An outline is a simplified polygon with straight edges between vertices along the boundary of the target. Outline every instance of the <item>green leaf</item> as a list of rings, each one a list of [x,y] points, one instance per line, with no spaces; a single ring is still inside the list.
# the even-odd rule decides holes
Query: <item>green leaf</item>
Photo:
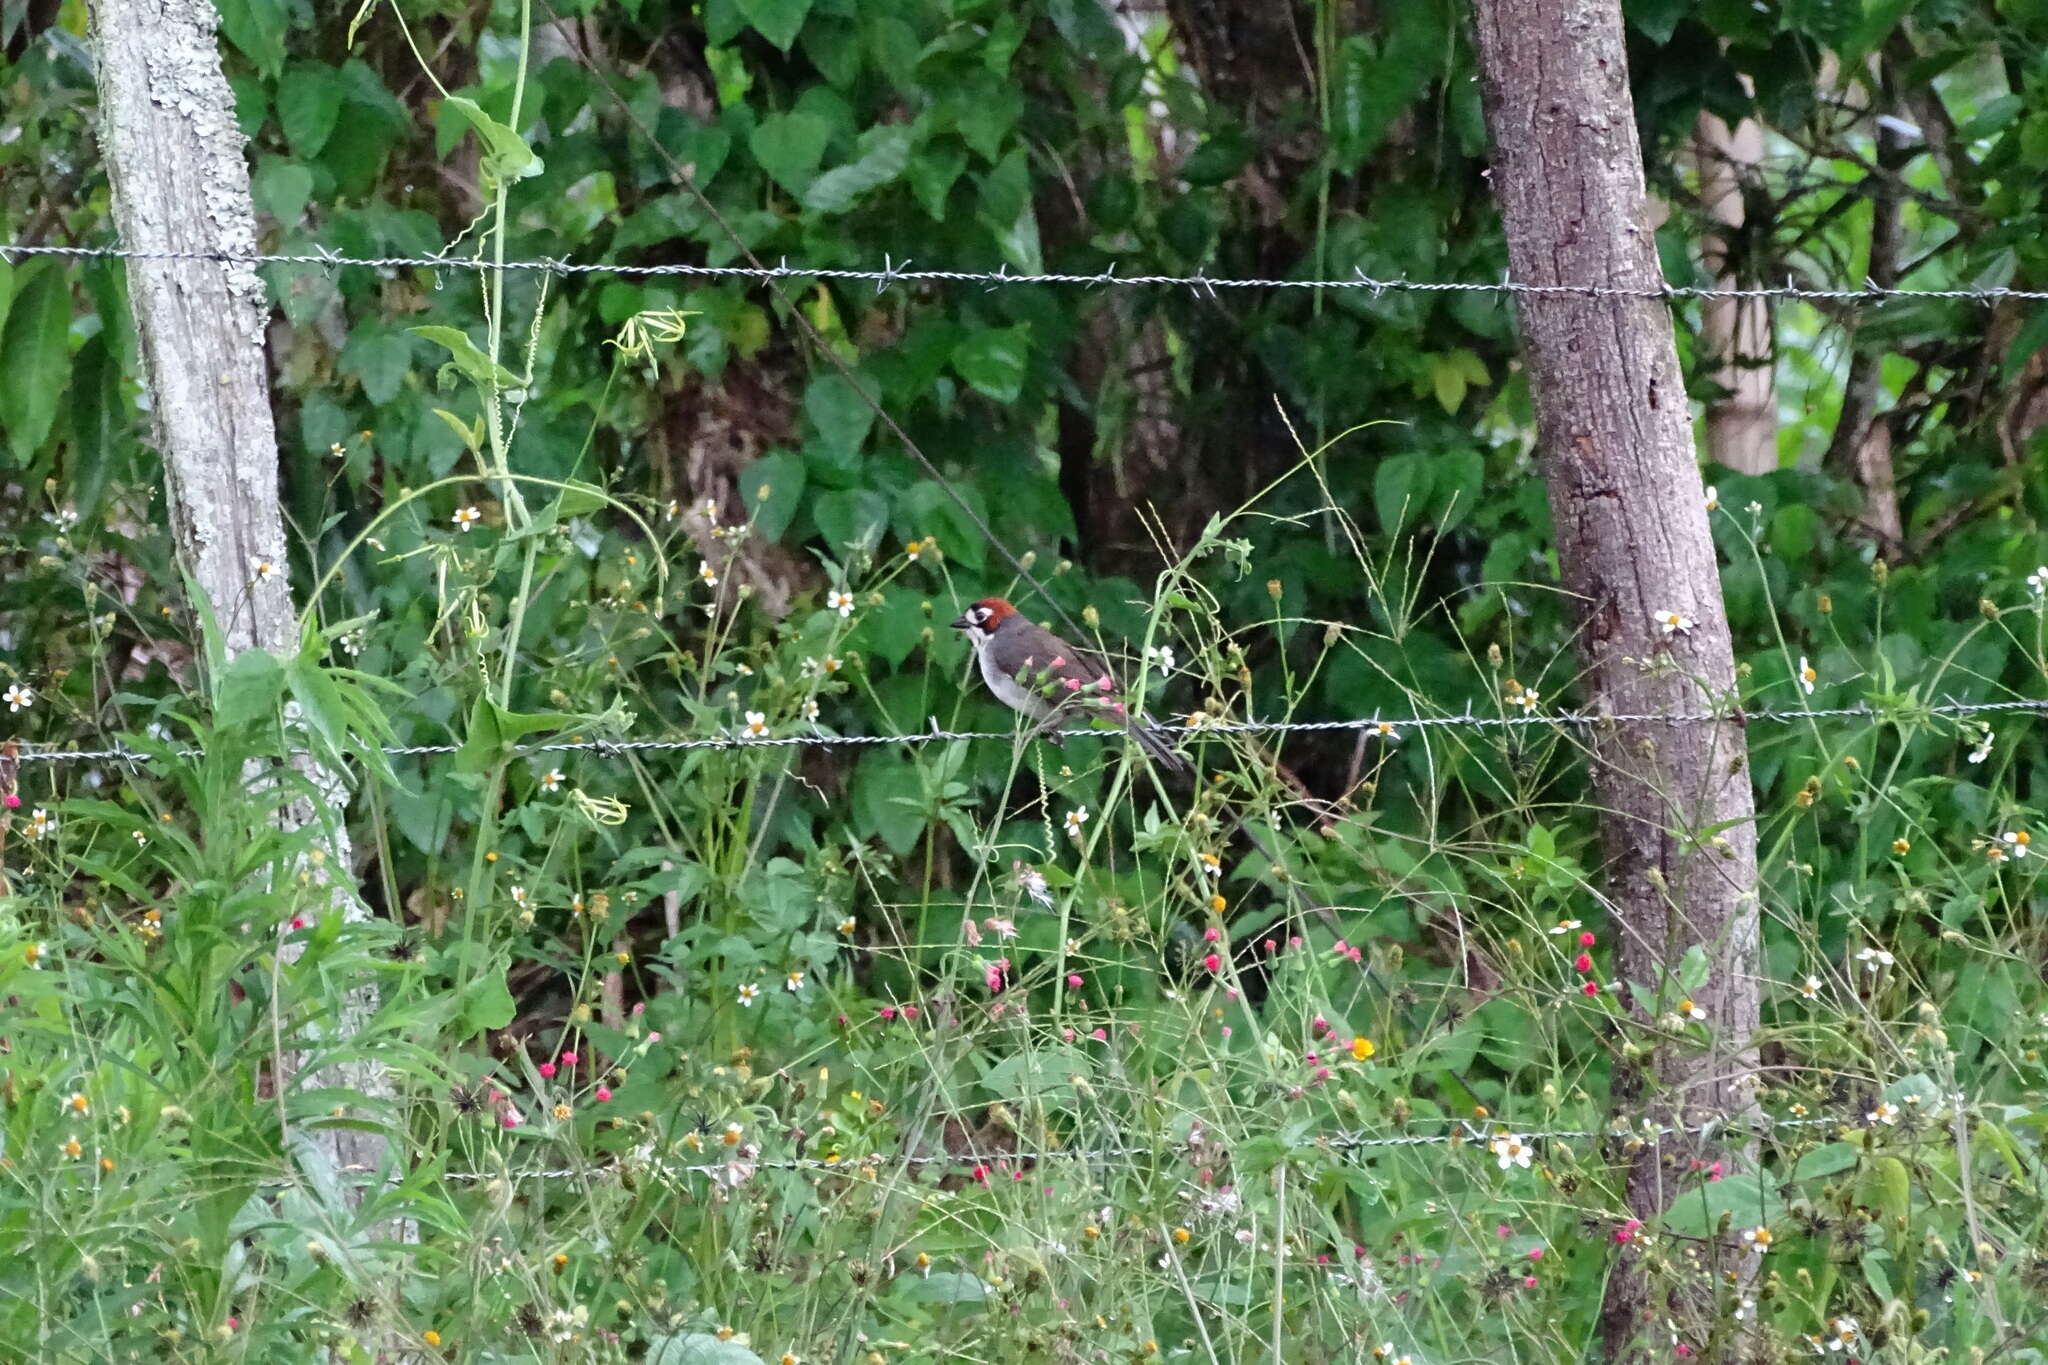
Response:
[[[560,728],[574,718],[554,713],[516,713],[503,708],[486,696],[479,696],[473,708],[463,744],[455,756],[455,766],[460,772],[483,773],[510,757],[515,744],[526,735]]]
[[[801,195],[812,179],[830,137],[831,127],[822,117],[793,112],[770,115],[762,120],[749,137],[749,147],[757,163],[780,185],[792,194]]]
[[[854,161],[821,174],[806,187],[800,197],[806,208],[822,213],[838,213],[850,208],[862,194],[892,182],[902,176],[908,165],[914,136],[911,128],[900,125],[887,125],[869,130],[861,138],[862,154]]]
[[[1219,131],[1208,138],[1182,163],[1179,174],[1189,185],[1210,186],[1222,184],[1238,174],[1250,160],[1256,149],[1252,138],[1241,128],[1231,127]]]
[[[39,258],[20,268],[16,277],[17,288],[0,335],[0,355],[6,358],[0,369],[0,425],[6,426],[10,447],[18,463],[27,465],[48,435],[70,375],[68,336],[72,313],[68,271],[52,259]]]
[[[213,689],[215,723],[225,729],[235,729],[275,720],[282,702],[286,683],[284,666],[276,656],[263,649],[251,648],[241,652],[218,674]]]
[[[1416,453],[1403,453],[1382,460],[1374,473],[1373,490],[1375,508],[1382,530],[1389,535],[1397,534],[1407,523],[1420,519],[1426,509],[1433,480],[1426,457]]]
[[[519,387],[520,381],[516,375],[490,358],[459,329],[445,326],[414,326],[410,331],[446,348],[451,354],[452,362],[462,373],[480,386],[504,389]]]
[[[1796,1164],[1790,1176],[1790,1181],[1797,1182],[1833,1175],[1856,1165],[1862,1153],[1856,1146],[1841,1141],[1826,1144],[1806,1153]]]
[[[652,1342],[645,1357],[646,1365],[763,1365],[762,1358],[746,1346],[732,1340],[722,1340],[714,1334],[699,1332],[667,1334]]]
[[[102,496],[130,448],[132,406],[123,388],[120,363],[110,350],[105,332],[88,339],[73,361],[68,417],[73,443],[73,457],[68,471],[74,508],[89,520],[99,508]]]
[[[294,156],[303,160],[311,160],[319,155],[335,129],[343,101],[344,89],[334,69],[318,62],[296,62],[290,67],[280,81],[276,96],[276,109],[283,132]]]
[[[811,0],[737,0],[738,9],[752,27],[780,50],[788,51],[798,34],[811,8]]]
[[[1773,1183],[1759,1173],[1751,1172],[1704,1184],[1695,1191],[1686,1191],[1673,1201],[1663,1218],[1663,1227],[1680,1236],[1701,1237],[1712,1235],[1724,1213],[1730,1217],[1732,1226],[1739,1228],[1770,1224],[1782,1217],[1783,1203]]]
[[[1473,512],[1485,490],[1486,463],[1483,454],[1473,450],[1454,450],[1438,456],[1432,463],[1433,515],[1440,531],[1450,530]]]
[[[276,76],[283,64],[285,39],[289,21],[287,0],[214,0],[221,17],[223,33],[266,76]]]
[[[835,372],[815,377],[807,387],[804,398],[804,410],[816,428],[824,445],[838,463],[848,465],[856,461],[875,420],[874,406],[844,377]]]
[[[287,228],[298,222],[313,192],[314,178],[311,171],[294,161],[278,156],[263,156],[252,178],[252,197],[257,208]]]
[[[380,406],[391,402],[398,394],[411,367],[412,349],[405,336],[372,326],[357,329],[344,347],[338,365],[340,371],[357,377],[371,402]]]
[[[850,489],[829,492],[816,499],[813,511],[821,535],[836,552],[858,545],[872,546],[888,524],[888,503],[881,494],[869,489]]]
[[[472,424],[465,424],[461,418],[446,409],[437,408],[432,411],[454,431],[463,443],[466,449],[473,453],[481,450],[485,438],[484,421],[480,415]]]
[[[503,1028],[510,1023],[516,1012],[516,1003],[507,985],[503,969],[484,972],[463,990],[461,1020],[468,1028],[469,1035]]]
[[[444,102],[445,107],[466,119],[476,131],[485,147],[482,167],[486,175],[503,184],[539,174],[544,170],[544,163],[514,130],[485,113],[476,102],[465,97],[450,95]]]
[[[972,333],[956,346],[951,360],[957,373],[977,391],[998,402],[1011,403],[1020,395],[1028,364],[1031,332],[1027,323],[1008,328],[980,330]]]
[[[771,541],[779,539],[787,529],[800,505],[806,481],[804,460],[792,453],[777,452],[754,461],[741,472],[738,482],[745,505],[745,513],[756,533]]]
[[[936,221],[943,221],[946,216],[948,195],[966,168],[968,152],[952,140],[948,139],[941,144],[924,146],[910,161],[904,177],[927,216]]]
[[[1865,1167],[1856,1184],[1856,1200],[1879,1210],[1887,1220],[1906,1218],[1910,1212],[1911,1200],[1910,1174],[1904,1162],[1893,1156],[1880,1156],[1871,1160]]]

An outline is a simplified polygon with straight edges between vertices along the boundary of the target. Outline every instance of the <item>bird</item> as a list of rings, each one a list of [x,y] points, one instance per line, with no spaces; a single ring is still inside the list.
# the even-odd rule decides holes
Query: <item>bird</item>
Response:
[[[1040,731],[1058,744],[1058,722],[1077,715],[1100,715],[1122,726],[1153,760],[1169,771],[1185,771],[1187,762],[1149,729],[1149,721],[1131,716],[1119,695],[1115,679],[1100,662],[1023,616],[1009,601],[991,596],[975,602],[949,624],[964,632],[976,655],[982,677],[997,698],[1012,709],[1040,722]]]

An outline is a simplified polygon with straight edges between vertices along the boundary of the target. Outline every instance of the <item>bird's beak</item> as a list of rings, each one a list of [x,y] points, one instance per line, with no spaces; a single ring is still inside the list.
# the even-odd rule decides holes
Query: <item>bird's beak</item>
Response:
[[[964,613],[950,622],[950,627],[954,629],[963,630],[968,629],[972,623],[970,621],[967,615]]]

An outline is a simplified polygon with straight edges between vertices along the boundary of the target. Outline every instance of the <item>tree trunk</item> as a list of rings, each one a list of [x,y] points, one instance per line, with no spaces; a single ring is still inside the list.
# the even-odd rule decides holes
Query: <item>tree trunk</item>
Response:
[[[181,564],[212,605],[229,658],[253,647],[289,656],[298,646],[278,492],[278,459],[262,342],[268,306],[264,284],[249,266],[202,259],[140,259],[129,263],[130,297],[165,475],[171,526]],[[137,252],[249,255],[256,250],[255,222],[233,98],[219,66],[212,0],[102,0],[96,9],[102,152],[112,184],[114,218],[125,246]],[[306,763],[301,769],[323,797],[324,812],[304,802],[280,814],[296,828],[318,818],[325,824],[325,868],[336,903],[351,920],[370,912],[347,881],[351,864],[343,815],[348,795],[339,775]],[[318,1147],[340,1170],[377,1170],[383,1162],[384,1142],[374,1133],[322,1128]],[[313,1086],[342,1086],[374,1099],[392,1094],[378,1067],[353,1063],[311,1078]],[[342,1009],[342,1035],[356,1031],[375,1006],[371,987],[351,991]]]
[[[1778,467],[1773,331],[1769,299],[1707,299],[1702,308],[1702,346],[1718,364],[1714,377],[1727,395],[1708,404],[1705,425],[1706,450],[1711,460],[1744,474],[1768,474]],[[1754,175],[1762,154],[1762,129],[1754,120],[1744,120],[1732,130],[1717,116],[1702,110],[1694,134],[1701,197],[1708,211],[1726,230],[1709,239],[1704,260],[1721,287],[1740,288],[1747,280],[1738,243],[1745,220],[1744,177]]]
[[[1669,314],[1660,299],[1539,293],[1521,298],[1519,315],[1565,586],[1575,599],[1590,713],[1612,715],[1701,714],[1734,704],[1732,649]],[[1674,972],[1689,947],[1704,948],[1711,971],[1690,997],[1707,1015],[1698,1047],[1661,1042],[1616,1062],[1612,1098],[1618,1115],[1689,1126],[1742,1111],[1753,1103],[1758,951],[1754,814],[1742,722],[1612,722],[1591,731],[1592,782],[1601,817],[1619,977],[1653,993],[1628,1002],[1634,1023],[1671,1017],[1681,996]],[[1502,209],[1513,279],[1521,284],[1599,286],[1656,291],[1663,283],[1652,237],[1617,0],[1479,0],[1476,22],[1486,117],[1495,147],[1493,183]],[[1653,1304],[1643,1264],[1629,1248],[1610,1281],[1602,1322],[1611,1358],[1666,1358],[1672,1343],[1647,1344],[1650,1316],[1672,1315],[1682,1335],[1701,1326],[1696,1298]],[[1683,1134],[1644,1144],[1633,1157],[1626,1194],[1635,1217],[1653,1221],[1704,1144]],[[1675,611],[1691,628],[1666,632],[1655,616]]]

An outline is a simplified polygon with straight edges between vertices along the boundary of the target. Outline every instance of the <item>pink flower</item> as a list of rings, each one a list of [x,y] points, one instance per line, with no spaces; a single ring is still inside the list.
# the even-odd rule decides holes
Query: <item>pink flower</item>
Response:
[[[1688,1344],[1682,1343],[1678,1343],[1675,1347],[1676,1354],[1681,1358],[1690,1357],[1693,1353],[1692,1349]]]
[[[1523,1284],[1524,1288],[1531,1290],[1537,1288],[1538,1284],[1537,1277],[1531,1275],[1524,1277]]]
[[[1346,940],[1340,939],[1333,946],[1333,953],[1341,956],[1348,954],[1349,949],[1349,945]]]
[[[658,1044],[662,1039],[661,1033],[657,1031],[650,1031],[647,1035],[647,1040],[649,1044]]]
[[[1083,979],[1078,973],[1070,973],[1066,979],[1066,984],[1069,989],[1078,990],[1082,988],[1084,984]]]
[[[1277,943],[1275,939],[1271,938],[1266,938],[1264,942],[1265,951],[1270,955],[1277,951]]]
[[[880,1018],[886,1021],[891,1021],[896,1017],[897,1011],[894,1006],[883,1006],[878,1011]]]
[[[1720,1181],[1724,1176],[1724,1162],[1716,1160],[1708,1169],[1708,1179],[1710,1183]]]
[[[1635,1235],[1642,1225],[1640,1220],[1632,1217],[1627,1220],[1623,1226],[1615,1231],[1614,1240],[1619,1244],[1625,1244],[1633,1240]]]
[[[1048,666],[1051,669],[1057,670],[1066,666],[1066,661],[1063,655],[1053,658]]]
[[[1349,950],[1347,955],[1350,961],[1354,963],[1358,963],[1362,961],[1362,948],[1353,945]]]
[[[1099,1027],[1091,1032],[1090,1037],[1096,1041],[1101,1042],[1107,1042],[1107,1032],[1105,1028]]]
[[[1590,980],[1585,982],[1582,988],[1582,993],[1588,996],[1597,996],[1599,993],[1599,985],[1595,982]]]
[[[1081,685],[1077,679],[1068,678],[1064,680],[1064,686],[1070,691],[1078,691]]]
[[[1544,1255],[1544,1249],[1541,1247],[1535,1247],[1530,1250],[1527,1257],[1532,1261],[1540,1261]]]
[[[1587,973],[1593,971],[1593,962],[1588,954],[1582,953],[1574,961],[1574,968],[1581,973]]]
[[[613,1093],[608,1087],[603,1086],[599,1086],[595,1092],[595,1099],[601,1103],[610,1101]]]
[[[1010,965],[1007,958],[1002,958],[985,965],[985,982],[988,990],[993,993],[1001,992],[1004,988],[1006,974]]]
[[[902,1010],[902,1015],[906,1021],[915,1021],[919,1016],[919,1008],[914,1005],[905,1005]]]
[[[573,1051],[566,1051],[561,1054],[561,1063],[566,1066],[573,1068],[578,1064],[579,1060],[578,1054]]]
[[[1596,941],[1596,937],[1591,931],[1580,933],[1578,943],[1583,948],[1589,948],[1595,945]]]
[[[1210,926],[1205,929],[1204,934],[1205,941],[1213,943],[1220,941],[1221,937],[1220,929],[1215,926]]]
[[[544,1079],[550,1079],[555,1076],[557,1069],[553,1062],[542,1062],[537,1068],[538,1074]]]
[[[1317,1015],[1312,1022],[1312,1030],[1315,1034],[1320,1035],[1328,1031],[1331,1027],[1326,1018]]]
[[[20,807],[22,803],[20,796],[15,793],[7,793],[4,799],[4,804],[7,809],[16,809]]]
[[[1220,956],[1213,952],[1205,955],[1203,961],[1205,969],[1213,975],[1220,970]]]
[[[1113,691],[1115,686],[1114,681],[1111,676],[1105,673],[1097,681],[1096,686],[1105,692]]]
[[[509,1112],[501,1115],[500,1120],[501,1127],[507,1130],[514,1129],[520,1125],[521,1119],[518,1114]]]
[[[1509,1225],[1503,1223],[1497,1225],[1496,1232],[1497,1237],[1501,1239],[1506,1239],[1512,1235],[1512,1230]]]
[[[1072,1043],[1076,1037],[1076,1031],[1071,1027],[1063,1027],[1062,1032],[1063,1042]]]

